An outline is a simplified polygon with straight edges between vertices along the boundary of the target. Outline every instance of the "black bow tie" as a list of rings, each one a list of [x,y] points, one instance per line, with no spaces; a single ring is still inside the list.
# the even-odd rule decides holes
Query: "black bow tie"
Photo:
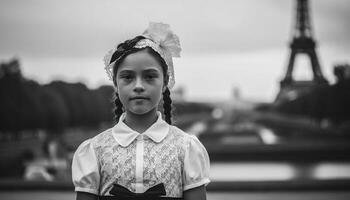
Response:
[[[114,185],[113,183],[113,188],[111,189],[110,194],[114,195],[118,199],[122,200],[131,199],[140,199],[144,200],[151,199],[162,196],[162,195],[166,195],[166,193],[165,188],[163,183],[160,183],[148,189],[146,192],[142,193],[134,193],[129,190],[126,188],[120,185],[115,183]]]

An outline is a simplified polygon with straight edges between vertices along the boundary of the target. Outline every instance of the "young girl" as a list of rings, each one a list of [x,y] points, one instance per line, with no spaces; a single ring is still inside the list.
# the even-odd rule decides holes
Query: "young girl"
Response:
[[[141,35],[120,44],[106,55],[105,60],[106,70],[115,87],[116,95],[115,101],[116,107],[115,113],[118,123],[113,127],[82,143],[75,152],[72,165],[72,176],[78,199],[186,199],[201,200],[206,199],[206,191],[205,187],[209,182],[209,159],[207,151],[197,138],[186,133],[171,124],[171,105],[170,90],[174,84],[174,75],[172,57],[179,57],[181,49],[178,37],[172,33],[168,25],[160,23],[150,23],[149,28]],[[162,114],[157,110],[162,98],[165,122],[162,118]]]

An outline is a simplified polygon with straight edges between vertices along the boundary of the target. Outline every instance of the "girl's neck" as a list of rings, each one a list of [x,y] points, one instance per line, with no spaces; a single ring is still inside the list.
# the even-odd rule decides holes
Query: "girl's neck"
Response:
[[[146,131],[152,124],[156,122],[158,117],[157,115],[157,111],[158,110],[154,109],[149,112],[141,115],[132,113],[133,112],[126,111],[126,115],[124,121],[124,123],[130,127],[132,129],[140,133],[142,133]]]

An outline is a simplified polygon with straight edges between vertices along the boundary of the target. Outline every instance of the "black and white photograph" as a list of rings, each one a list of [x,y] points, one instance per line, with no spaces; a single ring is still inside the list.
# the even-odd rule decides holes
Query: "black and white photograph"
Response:
[[[0,199],[9,200],[207,200],[349,200],[350,195],[350,0],[147,0],[74,0],[0,0]]]

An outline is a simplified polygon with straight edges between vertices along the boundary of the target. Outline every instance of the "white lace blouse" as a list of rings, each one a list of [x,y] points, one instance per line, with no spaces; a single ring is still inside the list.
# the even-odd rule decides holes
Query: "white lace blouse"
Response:
[[[143,193],[149,188],[159,183],[164,183],[167,197],[182,197],[183,191],[203,185],[206,185],[210,182],[209,177],[209,157],[205,148],[197,138],[184,132],[176,127],[168,124],[162,119],[160,112],[158,112],[158,119],[151,127],[141,134],[131,129],[123,122],[125,114],[121,116],[119,121],[114,127],[103,132],[92,138],[85,141],[79,146],[74,155],[72,165],[72,177],[75,187],[75,191],[86,192],[98,195],[108,195],[114,183],[121,185],[136,193]]]

